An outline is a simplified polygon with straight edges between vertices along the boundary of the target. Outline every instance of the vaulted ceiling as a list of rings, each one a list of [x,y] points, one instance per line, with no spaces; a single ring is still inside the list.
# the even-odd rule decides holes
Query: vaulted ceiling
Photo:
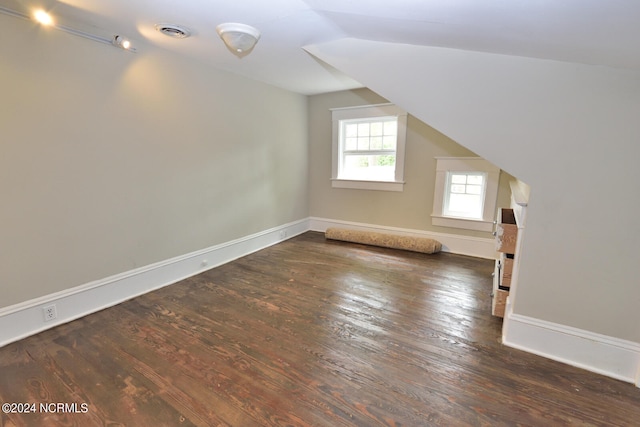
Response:
[[[0,0],[0,11],[12,10],[28,17],[39,7],[51,13],[57,24],[105,38],[118,34],[131,38],[139,56],[157,49],[167,49],[210,65],[303,94],[313,94],[358,87],[360,83],[316,59],[304,50],[304,46],[346,38],[355,38],[386,42],[443,47],[634,69],[640,71],[640,2],[631,0],[358,0],[181,0]],[[223,22],[240,22],[260,29],[261,39],[251,55],[239,58],[229,52],[218,37],[215,27]],[[189,29],[193,35],[185,39],[170,38],[154,29],[157,23],[175,24]],[[381,56],[379,67],[394,67]]]

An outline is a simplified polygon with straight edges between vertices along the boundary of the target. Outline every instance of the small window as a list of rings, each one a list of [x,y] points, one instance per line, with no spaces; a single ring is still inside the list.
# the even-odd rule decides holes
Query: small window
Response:
[[[483,159],[475,158],[437,158],[436,173],[436,186],[434,194],[434,204],[432,216],[433,225],[484,231],[492,231],[497,198],[500,169]]]
[[[336,109],[332,110],[333,128],[333,160],[332,187],[398,191],[402,191],[403,182],[404,151],[406,128],[406,113],[391,104]]]

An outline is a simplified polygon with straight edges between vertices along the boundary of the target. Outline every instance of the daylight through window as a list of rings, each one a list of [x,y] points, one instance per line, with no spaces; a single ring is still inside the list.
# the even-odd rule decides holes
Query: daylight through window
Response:
[[[448,178],[447,193],[445,196],[444,216],[478,219],[482,219],[486,178],[486,174],[473,172],[448,172]]]
[[[407,114],[392,104],[381,104],[366,106],[332,109],[333,138],[332,187],[345,188],[402,191],[404,182],[404,154]]]
[[[373,120],[344,120],[340,121],[342,150],[342,156],[338,178],[343,179],[393,181],[395,177],[397,126],[397,117],[385,117]]]

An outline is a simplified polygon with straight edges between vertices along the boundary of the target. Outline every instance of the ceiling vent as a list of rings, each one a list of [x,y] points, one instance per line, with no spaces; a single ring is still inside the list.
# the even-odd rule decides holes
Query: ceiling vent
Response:
[[[162,23],[163,24],[156,24],[155,26],[156,30],[165,35],[174,38],[183,39],[189,37],[192,33],[187,29],[178,25]]]

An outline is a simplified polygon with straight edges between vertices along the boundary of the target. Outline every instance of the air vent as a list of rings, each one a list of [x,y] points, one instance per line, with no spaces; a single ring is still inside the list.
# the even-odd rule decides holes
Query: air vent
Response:
[[[186,28],[171,24],[161,23],[163,24],[156,24],[155,26],[156,30],[165,35],[174,38],[182,39],[190,36],[191,32]]]

